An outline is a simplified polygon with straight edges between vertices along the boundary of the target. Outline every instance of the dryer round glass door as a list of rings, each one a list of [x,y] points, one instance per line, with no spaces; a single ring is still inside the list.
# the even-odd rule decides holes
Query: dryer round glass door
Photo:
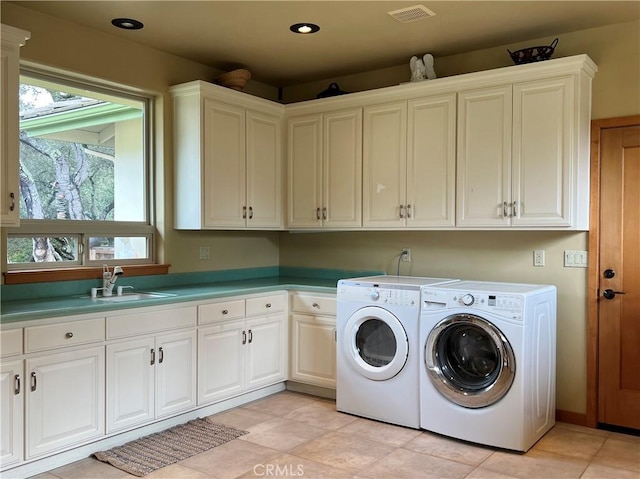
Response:
[[[365,307],[355,312],[346,322],[341,346],[349,364],[355,371],[363,376],[373,380],[387,380],[397,375],[402,369],[406,363],[408,355],[408,339],[404,328],[398,318],[387,310],[377,307]]]
[[[470,314],[457,314],[448,317],[439,322],[428,335],[425,346],[425,365],[429,378],[436,389],[444,396],[456,404],[468,408],[480,408],[496,403],[508,392],[515,378],[515,359],[512,347],[498,328],[490,322],[481,317]]]

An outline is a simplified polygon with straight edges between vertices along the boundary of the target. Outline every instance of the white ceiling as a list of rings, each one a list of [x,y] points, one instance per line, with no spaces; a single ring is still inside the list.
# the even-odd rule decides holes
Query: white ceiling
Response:
[[[241,67],[250,70],[254,79],[278,87],[403,64],[412,56],[430,52],[436,57],[521,42],[599,26],[640,19],[640,0],[616,1],[577,0],[567,1],[403,1],[243,1],[16,1],[12,3],[100,30],[226,71]],[[437,15],[404,25],[391,17],[387,12],[422,4]],[[137,31],[120,30],[111,25],[111,18],[128,17],[143,21],[145,28]],[[311,22],[320,25],[320,31],[312,35],[297,35],[289,31],[289,25],[300,22]]]

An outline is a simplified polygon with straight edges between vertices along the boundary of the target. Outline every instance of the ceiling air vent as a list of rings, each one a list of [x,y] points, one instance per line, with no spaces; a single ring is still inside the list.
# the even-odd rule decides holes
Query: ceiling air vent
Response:
[[[416,5],[414,6],[405,8],[389,12],[387,13],[392,17],[402,23],[408,23],[431,17],[435,15],[435,13],[422,5]]]

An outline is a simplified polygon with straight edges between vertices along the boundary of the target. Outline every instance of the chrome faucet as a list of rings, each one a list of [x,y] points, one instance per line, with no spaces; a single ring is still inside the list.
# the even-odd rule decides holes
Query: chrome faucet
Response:
[[[118,277],[124,274],[122,267],[118,266],[114,266],[112,274],[109,270],[108,265],[103,265],[103,281],[102,296],[112,296],[114,286],[116,282]]]

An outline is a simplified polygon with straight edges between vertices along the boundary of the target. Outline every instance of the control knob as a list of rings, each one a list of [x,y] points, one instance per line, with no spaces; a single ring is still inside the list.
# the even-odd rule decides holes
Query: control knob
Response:
[[[379,299],[380,295],[379,291],[375,290],[372,290],[370,294],[371,299],[375,301]]]
[[[461,297],[461,303],[466,306],[470,306],[474,304],[475,299],[473,295],[469,294],[466,294]]]

